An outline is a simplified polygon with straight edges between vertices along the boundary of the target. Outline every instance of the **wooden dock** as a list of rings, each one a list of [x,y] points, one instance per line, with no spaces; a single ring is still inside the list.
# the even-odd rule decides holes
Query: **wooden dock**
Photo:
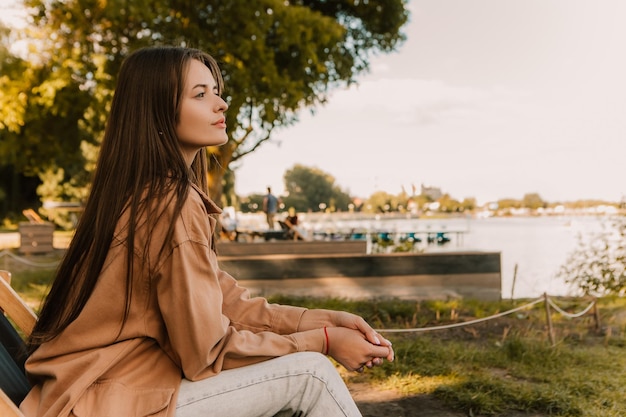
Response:
[[[350,245],[337,245],[343,242],[285,242],[291,245],[280,245],[276,242],[240,244],[217,245],[221,267],[232,275],[254,295],[290,294],[294,295],[347,298],[351,299],[380,298],[431,299],[470,298],[493,301],[501,299],[501,261],[499,252],[392,253],[378,254],[366,254],[363,247],[358,248],[360,252],[348,252]],[[318,252],[302,253],[304,248]],[[316,244],[299,246],[305,243]]]
[[[363,240],[345,240],[332,242],[324,241],[305,241],[283,240],[272,240],[264,242],[241,242],[219,241],[217,245],[217,251],[220,256],[252,256],[267,255],[290,254],[366,254],[367,248],[367,242]]]

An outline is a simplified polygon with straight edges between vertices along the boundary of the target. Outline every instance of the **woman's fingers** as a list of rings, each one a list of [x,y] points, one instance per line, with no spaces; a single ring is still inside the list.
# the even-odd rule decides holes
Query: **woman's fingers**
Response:
[[[393,361],[394,355],[391,342],[379,334],[360,316],[346,312],[335,312],[335,322],[337,326],[357,330],[362,333],[367,341],[374,345],[390,347],[388,353],[385,357],[390,361]]]
[[[355,370],[361,367],[366,367],[370,368],[380,361],[389,356],[389,347],[379,345],[375,345],[369,342],[360,331],[343,327],[333,327],[327,329],[329,340],[330,349],[329,354],[348,370]],[[374,363],[374,359],[379,359],[375,362]]]

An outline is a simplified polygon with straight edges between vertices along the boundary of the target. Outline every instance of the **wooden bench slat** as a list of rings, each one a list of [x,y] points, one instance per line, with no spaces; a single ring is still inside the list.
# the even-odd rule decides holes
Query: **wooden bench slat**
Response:
[[[36,322],[37,317],[33,310],[26,304],[10,285],[10,274],[6,271],[0,271],[0,299],[0,305],[5,312],[23,332],[27,336],[31,334]]]
[[[11,276],[8,271],[0,270],[0,315],[2,310],[9,317],[10,317],[18,328],[26,335],[30,335],[36,323],[37,317],[33,311],[10,286],[10,280]],[[0,389],[0,416],[5,417],[25,417],[19,409],[12,401],[6,393]]]

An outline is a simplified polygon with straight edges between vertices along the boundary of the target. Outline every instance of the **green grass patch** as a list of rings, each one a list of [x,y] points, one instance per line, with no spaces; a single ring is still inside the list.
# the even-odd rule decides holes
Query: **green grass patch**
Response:
[[[54,269],[46,269],[48,270],[26,271],[12,273],[12,286],[29,305],[34,309],[38,311],[40,305],[48,291],[54,273]]]
[[[448,406],[471,415],[501,415],[511,412],[556,416],[614,417],[626,415],[626,346],[624,332],[626,301],[617,297],[599,300],[600,323],[596,323],[592,312],[578,319],[569,319],[552,312],[557,344],[552,347],[547,332],[544,303],[508,316],[463,328],[422,332],[393,333],[385,334],[394,344],[396,360],[359,375],[348,374],[347,379],[371,384],[386,389],[394,389],[406,395],[431,394],[443,400]],[[489,316],[523,305],[524,301],[481,302],[477,301],[432,301],[414,302],[395,300],[363,302],[276,297],[269,300],[286,304],[302,305],[311,308],[330,308],[358,312],[377,328],[406,328],[435,326]],[[589,304],[589,300],[561,299],[557,303],[567,311],[578,312]]]
[[[30,306],[37,311],[49,288],[63,251],[57,251],[43,255],[35,255],[25,256],[17,253],[14,249],[11,253],[16,256],[4,256],[0,261],[0,269],[10,271],[11,275],[11,285]]]

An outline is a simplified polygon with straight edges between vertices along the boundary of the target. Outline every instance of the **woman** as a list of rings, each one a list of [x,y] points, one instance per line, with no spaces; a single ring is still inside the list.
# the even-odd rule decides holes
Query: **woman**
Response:
[[[284,222],[288,229],[288,233],[287,235],[289,239],[298,240],[306,240],[307,233],[302,229],[298,226],[298,216],[294,207],[290,207],[288,210],[288,214],[285,219]]]
[[[31,352],[25,369],[34,387],[20,406],[26,416],[256,416],[295,415],[356,416],[360,413],[331,363],[321,353],[328,354],[350,371],[381,364],[384,358],[394,360],[391,344],[377,334],[362,318],[348,313],[268,304],[263,298],[251,298],[230,275],[219,268],[214,248],[213,233],[220,210],[206,195],[206,147],[226,143],[225,115],[227,105],[220,96],[224,85],[216,62],[207,54],[190,48],[157,47],[138,50],[127,58],[121,68],[89,198],[74,237],[61,264],[29,343]]]

